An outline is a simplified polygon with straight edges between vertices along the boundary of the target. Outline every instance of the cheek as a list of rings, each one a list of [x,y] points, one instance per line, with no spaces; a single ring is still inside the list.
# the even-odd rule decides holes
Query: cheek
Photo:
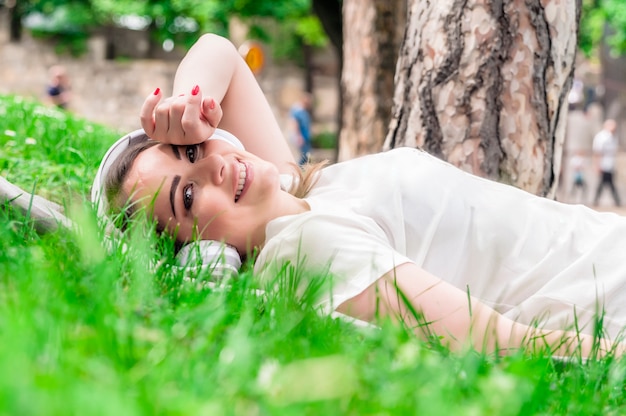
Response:
[[[205,195],[196,202],[200,202],[195,208],[195,224],[203,239],[214,239],[219,240],[225,238],[231,229],[236,217],[235,208],[232,203],[224,194],[213,194],[209,195]]]

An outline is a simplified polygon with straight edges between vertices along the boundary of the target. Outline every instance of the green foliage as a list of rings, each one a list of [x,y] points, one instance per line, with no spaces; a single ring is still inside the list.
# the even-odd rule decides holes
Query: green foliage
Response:
[[[60,54],[68,53],[77,57],[87,51],[88,28],[93,25],[94,19],[87,1],[39,0],[41,1],[28,1],[22,2],[25,16],[25,23],[34,36],[48,38],[54,41],[56,52]]]
[[[161,43],[168,38],[187,47],[192,45],[202,33],[210,32],[228,36],[229,19],[236,16],[249,23],[252,28],[250,37],[279,45],[288,39],[288,43],[303,42],[312,46],[323,46],[327,41],[318,19],[310,11],[310,0],[282,1],[220,0],[175,0],[171,1],[149,0],[24,0],[21,12],[26,16],[40,13],[47,18],[44,23],[40,23],[33,28],[39,35],[51,37],[62,44],[62,48],[77,54],[84,50],[87,35],[97,29],[114,26],[121,16],[130,15],[142,16],[150,21],[149,29],[155,41]],[[280,38],[271,36],[271,32],[262,21],[285,26],[280,32]]]
[[[626,53],[626,7],[623,0],[583,0],[579,37],[579,45],[581,50],[589,57],[599,46],[604,39],[605,39],[613,54],[620,55]]]
[[[298,16],[302,16],[308,13],[310,8],[310,0],[284,0],[270,1],[266,0],[262,1],[254,0],[227,0],[221,2],[225,10],[233,11],[242,17],[271,17],[279,21],[284,20]]]
[[[316,17],[308,15],[297,20],[295,33],[301,37],[304,43],[311,46],[322,47],[326,46],[328,42],[320,22]]]
[[[608,44],[615,53],[623,54],[626,53],[626,6],[623,1],[617,0],[604,0],[603,5],[606,11],[607,21],[610,27],[610,32],[607,41]]]
[[[325,131],[315,135],[312,138],[312,143],[313,147],[317,148],[326,149],[335,149],[337,144],[337,134],[329,131]]]
[[[161,42],[167,39],[171,39],[178,43],[182,44],[186,47],[190,47],[202,33],[216,33],[224,36],[228,34],[228,14],[219,1],[207,1],[175,0],[170,2],[154,1],[149,1],[144,14],[150,17],[154,23],[151,30],[154,38]],[[181,26],[181,19],[188,19],[196,25],[195,31],[185,31]]]
[[[75,117],[65,111],[52,107],[46,107],[37,102],[17,96],[0,96],[0,146],[3,150],[0,160],[0,174],[24,189],[31,190],[35,188],[43,195],[59,202],[65,202],[68,197],[86,195],[90,185],[84,178],[93,177],[103,153],[114,140],[121,135],[101,126]]]
[[[111,23],[112,17],[126,15],[145,15],[146,9],[151,2],[146,0],[132,1],[106,0],[89,0],[88,3],[90,4],[92,12],[96,21],[102,24]],[[164,4],[167,8],[167,3]]]
[[[200,33],[212,32],[228,36],[228,26],[230,17],[238,17],[250,26],[248,37],[272,44],[278,58],[285,57],[296,60],[300,56],[302,43],[314,46],[323,46],[327,43],[327,39],[319,21],[310,11],[310,0],[283,1],[218,0],[199,2],[192,0],[176,0],[172,2],[172,16],[185,16],[190,17],[199,24],[198,32],[188,37],[186,44],[190,45]],[[160,33],[160,37],[171,36],[170,33]]]

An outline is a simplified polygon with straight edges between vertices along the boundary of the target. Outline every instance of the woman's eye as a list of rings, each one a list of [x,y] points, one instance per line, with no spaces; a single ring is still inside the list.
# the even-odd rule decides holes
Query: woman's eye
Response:
[[[194,185],[190,184],[183,188],[183,203],[186,210],[189,211],[191,208],[193,201],[193,186]]]
[[[199,146],[196,145],[192,146],[187,146],[186,149],[186,155],[190,163],[195,163],[195,162],[197,158],[198,147]]]

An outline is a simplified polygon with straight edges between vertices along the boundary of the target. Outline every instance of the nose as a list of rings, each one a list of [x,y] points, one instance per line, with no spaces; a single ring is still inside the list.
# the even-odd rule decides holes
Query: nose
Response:
[[[218,154],[209,154],[192,165],[195,179],[198,183],[207,181],[214,185],[219,186],[224,182],[226,173],[226,163],[223,157]]]

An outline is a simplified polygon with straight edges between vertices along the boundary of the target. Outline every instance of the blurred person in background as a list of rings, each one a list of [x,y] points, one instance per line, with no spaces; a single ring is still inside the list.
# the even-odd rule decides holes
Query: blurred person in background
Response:
[[[52,104],[63,109],[68,109],[71,98],[71,87],[66,69],[61,65],[55,65],[49,68],[49,74],[50,80],[46,90],[48,101]]]
[[[296,103],[293,104],[290,110],[290,123],[289,132],[291,142],[300,150],[300,156],[298,161],[299,165],[303,165],[309,161],[311,148],[311,115],[310,113],[312,101],[310,93],[303,92]]]
[[[615,135],[617,124],[615,120],[611,119],[607,119],[604,123],[602,129],[594,136],[593,143],[594,165],[600,176],[600,181],[597,188],[594,200],[594,205],[598,205],[601,194],[606,185],[610,188],[616,206],[620,206],[620,199],[614,183],[614,177],[617,153],[618,151],[618,141]]]

